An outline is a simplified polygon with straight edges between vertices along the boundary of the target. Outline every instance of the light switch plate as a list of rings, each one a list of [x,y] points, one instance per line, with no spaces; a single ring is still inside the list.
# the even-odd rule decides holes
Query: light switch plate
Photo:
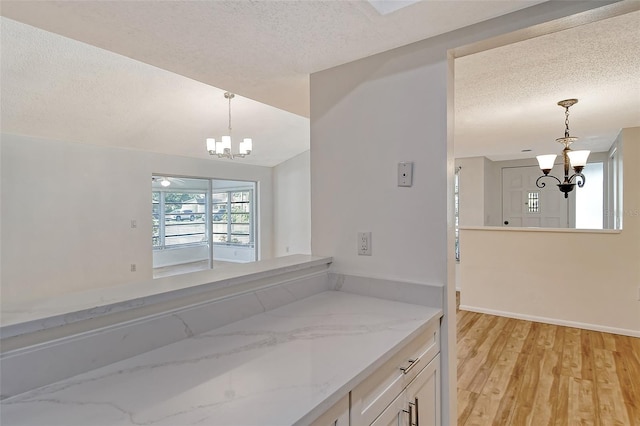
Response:
[[[411,187],[413,178],[413,162],[399,162],[398,165],[398,186],[403,187]]]

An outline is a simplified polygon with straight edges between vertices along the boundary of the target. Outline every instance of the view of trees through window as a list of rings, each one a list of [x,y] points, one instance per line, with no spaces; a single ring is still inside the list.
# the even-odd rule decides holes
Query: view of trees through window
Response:
[[[255,182],[236,181],[215,179],[184,178],[161,176],[152,176],[152,244],[154,252],[154,268],[164,268],[181,264],[198,263],[211,267],[213,261],[228,262],[247,262],[256,260]]]

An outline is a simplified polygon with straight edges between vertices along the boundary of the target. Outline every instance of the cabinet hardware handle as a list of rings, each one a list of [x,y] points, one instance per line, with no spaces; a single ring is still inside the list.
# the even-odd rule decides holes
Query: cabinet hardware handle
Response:
[[[403,373],[404,374],[408,374],[411,369],[420,361],[420,358],[418,358],[414,360],[408,360],[409,364],[407,367],[400,367],[400,369]]]
[[[408,413],[409,417],[409,426],[412,426],[413,422],[412,417],[412,410],[410,406],[409,409],[410,410],[402,410],[403,412]]]
[[[417,398],[415,403],[409,402],[409,412],[410,410],[409,419],[409,426],[416,426],[418,425],[417,412],[417,404],[416,406],[417,400]],[[413,422],[413,416],[412,414],[415,409],[415,417],[416,423]]]

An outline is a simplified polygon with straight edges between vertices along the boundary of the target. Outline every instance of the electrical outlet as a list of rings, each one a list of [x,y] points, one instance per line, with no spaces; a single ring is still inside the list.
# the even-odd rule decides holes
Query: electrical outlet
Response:
[[[131,228],[133,229],[137,228],[137,220],[131,220],[130,225]]]
[[[136,272],[136,268],[137,270],[136,264],[131,264],[130,267],[130,271],[132,272]]]
[[[364,255],[371,256],[372,252],[371,240],[372,236],[372,232],[358,232],[358,255]]]

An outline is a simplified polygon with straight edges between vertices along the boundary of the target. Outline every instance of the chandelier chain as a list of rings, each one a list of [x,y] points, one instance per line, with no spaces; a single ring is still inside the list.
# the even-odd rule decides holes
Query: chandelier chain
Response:
[[[570,137],[569,128],[569,107],[566,107],[565,116],[565,125],[566,127],[565,132],[565,137]]]

